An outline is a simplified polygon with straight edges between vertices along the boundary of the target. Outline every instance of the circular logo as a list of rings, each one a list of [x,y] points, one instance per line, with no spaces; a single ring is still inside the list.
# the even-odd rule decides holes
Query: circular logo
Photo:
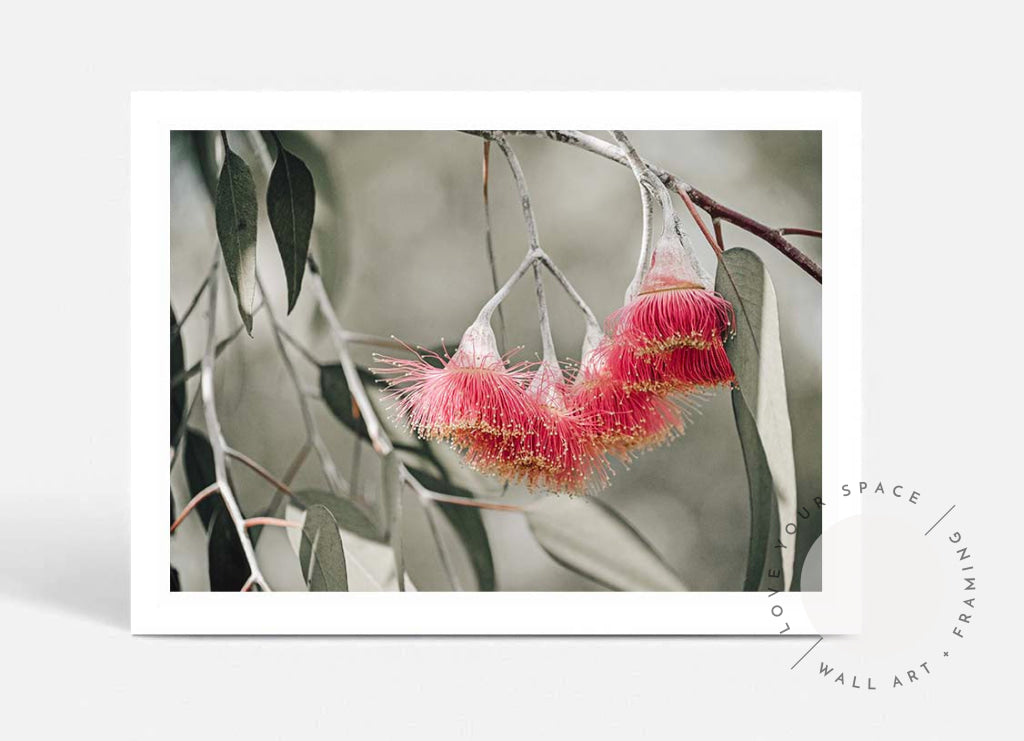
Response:
[[[843,553],[861,537],[862,567],[862,630],[858,635],[841,636],[820,635],[801,647],[790,668],[795,674],[838,689],[889,691],[925,684],[945,674],[975,628],[978,582],[973,544],[958,524],[956,503],[932,507],[924,494],[904,485],[881,482],[861,482],[841,487],[840,497],[862,496],[862,515],[846,519],[827,529],[808,551],[801,570],[801,593],[821,591],[823,540],[830,540]],[[827,603],[808,597],[803,603],[813,624],[826,625],[832,612],[857,608],[840,600]]]

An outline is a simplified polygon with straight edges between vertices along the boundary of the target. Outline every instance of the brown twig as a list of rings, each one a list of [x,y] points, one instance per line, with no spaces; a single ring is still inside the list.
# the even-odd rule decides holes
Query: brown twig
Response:
[[[677,193],[679,194],[691,215],[706,239],[719,258],[722,256],[723,249],[719,243],[704,223],[692,199],[684,188],[678,188]]]
[[[785,227],[777,230],[780,235],[798,235],[822,238],[822,231],[818,230],[802,228],[795,228]]]
[[[195,508],[201,502],[211,495],[218,492],[218,487],[215,482],[198,493],[186,504],[179,516],[170,526],[170,533],[173,534],[178,527]]]
[[[258,516],[245,520],[245,527],[248,528],[255,526],[273,526],[297,528],[301,528],[303,524],[274,517]]]
[[[724,241],[721,219],[718,217],[712,217],[713,224],[716,240],[720,248],[724,251],[726,248]]]

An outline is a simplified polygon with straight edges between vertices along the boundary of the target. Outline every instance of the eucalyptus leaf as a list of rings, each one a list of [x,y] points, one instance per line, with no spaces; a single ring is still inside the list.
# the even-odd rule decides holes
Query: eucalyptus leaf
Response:
[[[732,303],[737,315],[735,334],[726,342],[725,348],[736,375],[737,384],[747,409],[753,418],[771,475],[778,519],[781,524],[782,561],[785,589],[791,586],[795,548],[795,533],[786,532],[786,524],[796,522],[796,477],[791,424],[788,409],[776,294],[773,284],[761,260],[751,251],[741,248],[725,250],[716,279],[715,290]],[[748,434],[734,399],[734,411],[741,440]],[[744,456],[755,450],[752,446],[744,444]],[[753,463],[747,460],[748,477]],[[755,480],[750,487],[761,485]],[[751,502],[756,498],[752,491]]]
[[[211,523],[208,544],[208,565],[211,591],[240,591],[249,577],[251,572],[235,526],[226,510],[222,506],[215,515]]]
[[[390,542],[394,557],[397,581],[399,591],[405,591],[404,556],[402,537],[402,494],[401,463],[396,452],[392,450],[382,459],[382,490]]]
[[[496,585],[493,559],[487,534],[480,511],[476,508],[441,502],[436,502],[459,537],[472,563],[480,591],[495,591]],[[473,499],[473,494],[467,490],[437,478],[421,470],[409,468],[409,472],[426,488],[439,493]]]
[[[598,499],[549,496],[534,502],[525,508],[526,519],[538,543],[558,563],[613,590],[630,591],[686,591],[687,587],[676,573],[645,538],[611,507]]]
[[[310,591],[348,591],[347,571],[344,551],[337,523],[329,510],[322,505],[316,504],[307,510],[302,532],[302,541],[299,551],[300,564],[304,578]]]
[[[190,499],[216,481],[212,448],[206,434],[188,427],[185,437],[184,468],[189,487]],[[208,531],[212,515],[224,506],[219,496],[209,496],[196,506],[204,526]]]
[[[361,537],[380,543],[388,543],[388,537],[386,533],[366,512],[351,500],[335,496],[331,493],[317,490],[304,490],[295,493],[294,500],[307,510],[315,506],[323,506],[330,511],[338,526]]]
[[[238,309],[247,332],[251,337],[253,322],[252,313],[255,301],[256,281],[256,244],[258,211],[256,190],[252,173],[244,161],[228,147],[225,135],[225,157],[218,181],[215,205],[216,227],[227,271],[236,296]]]
[[[347,427],[365,440],[369,441],[369,435],[365,424],[352,397],[344,371],[340,364],[328,364],[320,366],[320,387],[322,397],[333,415]]]
[[[395,591],[398,587],[394,566],[394,556],[390,545],[356,536],[348,530],[341,534],[345,556],[349,587],[349,591]],[[296,499],[290,496],[285,502],[285,519],[304,524],[307,512]],[[303,537],[300,529],[287,528],[287,537],[294,554],[298,557]],[[406,591],[416,591],[412,580],[406,580]]]
[[[172,448],[176,446],[182,433],[181,423],[186,411],[186,385],[183,383],[172,386],[170,390],[170,444]],[[170,327],[172,338],[170,342],[170,378],[174,379],[177,375],[184,372],[185,362],[182,338],[180,332],[176,332],[178,325],[174,311],[172,306],[170,312]]]
[[[316,196],[312,175],[304,162],[282,146],[275,136],[278,147],[278,156],[270,176],[266,198],[269,218],[285,271],[288,291],[288,314],[292,311],[299,295],[305,268],[313,225]]]
[[[777,556],[779,550],[772,548],[778,536],[778,523],[777,510],[774,504],[774,492],[771,474],[755,421],[739,390],[732,390],[732,401],[737,430],[743,452],[748,483],[750,507],[750,536],[748,547],[747,569],[743,587],[744,591],[755,591],[770,586],[768,572],[773,566],[772,551]]]

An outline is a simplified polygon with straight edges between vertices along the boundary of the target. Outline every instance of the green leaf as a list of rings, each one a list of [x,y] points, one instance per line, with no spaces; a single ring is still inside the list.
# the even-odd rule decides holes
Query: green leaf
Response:
[[[776,295],[773,284],[761,260],[754,253],[742,248],[732,248],[723,253],[724,268],[718,270],[715,289],[732,304],[737,314],[736,332],[725,345],[746,408],[753,419],[770,472],[778,519],[782,524],[780,536],[785,589],[789,588],[792,577],[795,548],[795,533],[786,533],[785,524],[796,522],[797,490],[791,425],[788,408]],[[764,485],[761,477],[750,480],[750,471],[758,469],[760,462],[749,460],[748,455],[757,456],[756,448],[749,439],[748,425],[734,399],[734,414],[741,440],[748,438],[744,446],[752,503],[762,495],[753,489]],[[754,523],[752,510],[752,530],[764,527],[764,523]]]
[[[405,591],[404,557],[401,528],[402,520],[402,496],[401,463],[396,452],[392,450],[382,460],[382,487],[384,506],[388,527],[389,538],[394,556],[398,587],[399,591]]]
[[[769,571],[781,568],[781,557],[779,549],[775,548],[779,534],[778,517],[774,501],[774,491],[771,474],[755,421],[740,392],[732,390],[732,401],[736,423],[745,462],[749,493],[751,530],[748,548],[747,569],[743,587],[744,591],[757,591],[763,588],[776,588],[780,585],[770,583]]]
[[[347,427],[365,440],[369,441],[369,435],[365,423],[358,411],[349,388],[342,366],[338,364],[329,364],[320,366],[320,384],[321,394],[325,402],[334,416]]]
[[[493,559],[486,530],[480,512],[475,508],[446,503],[438,501],[438,505],[456,532],[468,554],[477,578],[479,591],[494,591],[496,586]],[[421,470],[409,468],[409,472],[425,487],[435,492],[472,499],[473,495],[470,491],[441,480]]]
[[[181,423],[184,416],[187,401],[186,394],[186,385],[182,383],[171,387],[170,394],[170,444],[172,448],[176,446],[183,431]],[[175,332],[178,326],[173,307],[170,308],[170,330],[172,334],[170,360],[170,379],[174,378],[180,373],[184,373],[184,355],[183,344],[180,332]]]
[[[299,553],[300,563],[305,580],[310,591],[348,591],[347,571],[343,547],[337,523],[329,510],[322,505],[316,504],[308,509],[303,528],[303,535]]]
[[[256,245],[258,206],[254,180],[250,170],[244,161],[227,146],[227,139],[224,135],[225,158],[218,182],[215,207],[216,227],[227,271],[236,295],[239,313],[247,331],[251,337],[253,321],[252,314],[255,299],[256,281]]]
[[[216,479],[212,449],[206,434],[188,427],[185,437],[184,465],[191,498],[212,484]],[[222,499],[218,496],[209,496],[196,506],[204,526],[208,531],[212,515],[222,507]]]
[[[275,135],[278,147],[278,155],[268,183],[267,198],[268,215],[283,263],[288,289],[288,314],[293,309],[299,295],[306,263],[313,224],[316,196],[312,175],[304,162],[283,147]]]
[[[322,506],[329,510],[339,527],[358,536],[383,544],[388,542],[388,535],[373,520],[368,514],[353,501],[335,496],[328,492],[316,490],[297,491],[294,500],[304,508],[308,510],[315,506]]]
[[[225,508],[221,507],[214,517],[210,529],[208,544],[208,565],[211,591],[240,591],[251,574],[236,528]]]
[[[686,585],[647,540],[609,505],[595,498],[577,498],[549,496],[534,502],[525,508],[527,521],[540,546],[558,563],[611,589],[625,591],[687,591]]]

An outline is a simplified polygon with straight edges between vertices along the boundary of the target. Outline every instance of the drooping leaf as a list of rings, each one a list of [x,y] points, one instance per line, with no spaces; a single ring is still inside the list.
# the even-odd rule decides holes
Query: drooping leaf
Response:
[[[185,435],[185,443],[184,462],[186,478],[189,486],[190,499],[215,482],[216,478],[212,448],[206,434],[189,427]],[[222,507],[222,499],[218,496],[210,496],[198,504],[196,508],[205,528],[209,530],[210,521],[214,513]]]
[[[404,556],[401,527],[402,519],[402,495],[401,464],[396,452],[392,450],[382,459],[382,490],[388,527],[389,538],[394,556],[396,573],[399,591],[405,591]]]
[[[770,556],[774,546],[772,523],[776,523],[774,534],[777,538],[777,518],[771,473],[754,420],[743,397],[738,390],[732,390],[732,401],[736,423],[745,462],[750,504],[750,536],[748,547],[747,568],[743,587],[744,591],[756,591],[767,585]]]
[[[307,510],[315,506],[322,506],[328,509],[337,523],[342,529],[367,539],[380,543],[388,543],[388,537],[385,531],[373,521],[372,517],[353,501],[335,496],[328,492],[313,490],[303,490],[296,493],[294,500]]]
[[[250,569],[236,529],[226,509],[221,506],[212,520],[208,543],[208,565],[211,591],[240,591],[250,575]]]
[[[334,416],[347,427],[365,440],[369,441],[369,436],[365,423],[355,404],[341,364],[327,364],[320,367],[320,383],[321,395]]]
[[[486,530],[479,510],[470,507],[438,502],[440,508],[458,535],[470,558],[477,579],[479,591],[494,591],[496,585],[493,559]],[[409,468],[409,472],[425,487],[435,492],[473,499],[473,494],[467,490],[437,478],[421,470]]]
[[[184,416],[187,401],[185,384],[179,384],[170,388],[170,444],[172,448],[176,446],[182,433],[181,422]],[[173,306],[170,310],[171,347],[170,360],[170,379],[174,378],[180,373],[184,372],[184,353],[182,340],[180,332],[175,332],[178,326]]]
[[[307,258],[314,217],[316,197],[312,175],[304,162],[286,149],[278,142],[278,155],[268,183],[267,198],[268,215],[283,263],[288,289],[288,314],[292,310],[299,296]]]
[[[252,335],[252,313],[255,299],[256,281],[256,246],[258,207],[254,180],[250,170],[244,161],[228,147],[225,136],[225,158],[218,181],[215,207],[216,227],[227,271],[237,299],[238,310],[248,333]]]
[[[742,398],[755,424],[770,472],[778,519],[781,524],[782,554],[785,589],[790,587],[795,549],[795,533],[786,533],[786,524],[796,522],[796,478],[791,425],[788,408],[776,295],[773,284],[762,262],[754,253],[742,248],[732,248],[723,253],[724,269],[719,268],[715,289],[733,304],[737,317],[735,334],[726,342],[726,351],[731,362]],[[744,423],[734,402],[734,410],[741,439],[745,436]],[[744,456],[755,450],[752,446],[744,444]],[[753,464],[747,460],[748,475]]]
[[[350,530],[341,534],[345,556],[349,587],[349,591],[395,591],[398,587],[394,566],[394,557],[390,545],[352,535]],[[296,499],[289,496],[285,505],[285,519],[295,522],[305,523],[306,511]],[[302,530],[287,527],[286,532],[289,543],[297,558],[302,540]],[[411,579],[406,579],[406,591],[416,591],[415,586]]]
[[[309,591],[348,591],[347,569],[343,547],[337,523],[329,510],[321,505],[315,504],[307,510],[302,532],[302,540],[299,551],[301,569]]]
[[[590,499],[549,496],[532,503],[524,509],[528,523],[540,546],[558,563],[613,590],[630,591],[687,591],[687,586],[647,540],[620,515],[607,504],[595,498]]]

